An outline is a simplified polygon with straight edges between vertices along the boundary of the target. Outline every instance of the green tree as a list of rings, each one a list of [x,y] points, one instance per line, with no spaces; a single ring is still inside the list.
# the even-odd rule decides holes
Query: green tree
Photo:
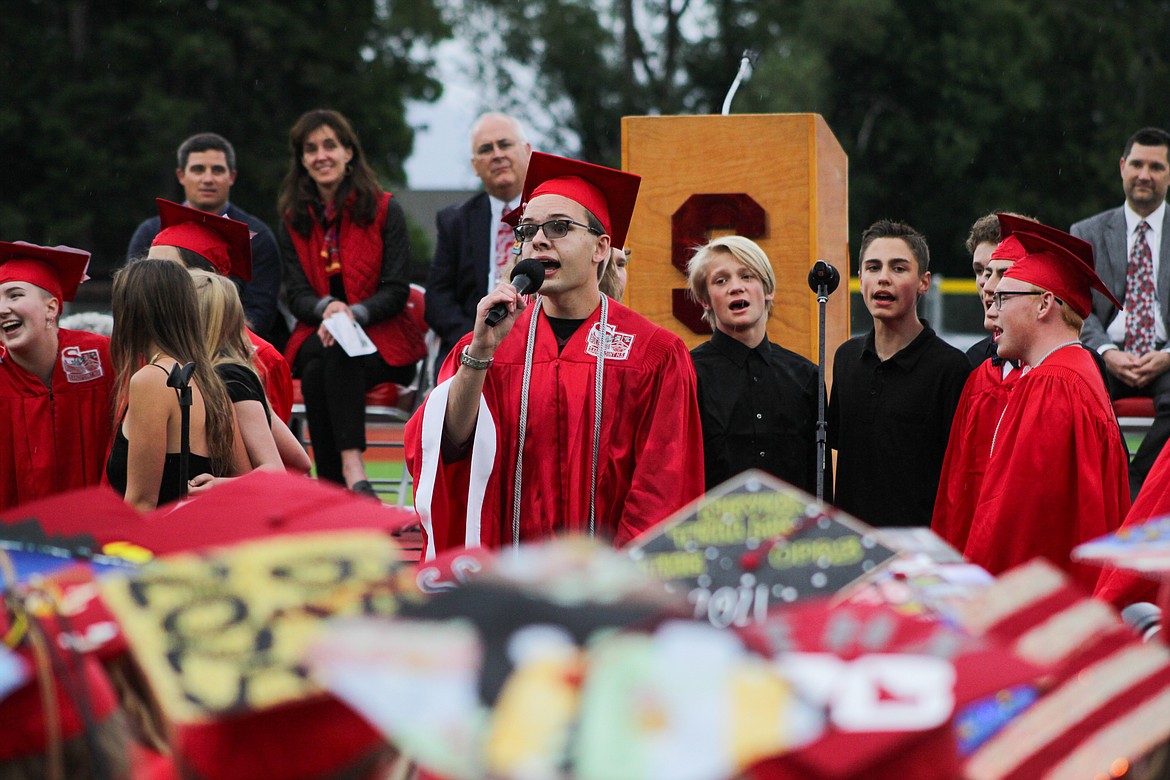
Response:
[[[134,225],[153,212],[153,197],[180,197],[174,174],[174,149],[185,136],[205,129],[221,133],[236,145],[240,173],[232,199],[273,224],[277,189],[288,164],[287,130],[302,111],[321,106],[335,107],[351,119],[376,170],[387,182],[403,182],[403,162],[410,153],[414,135],[405,121],[404,102],[409,99],[435,100],[442,89],[432,76],[431,48],[451,32],[431,1],[341,0],[324,5],[306,0],[204,0],[125,0],[116,4],[99,0],[41,0],[6,5],[0,81],[0,128],[6,137],[4,195],[0,200],[0,233],[4,238],[83,247],[94,252],[91,274],[102,274],[120,263]]]
[[[923,231],[931,242],[934,267],[944,274],[966,275],[969,261],[962,244],[971,223],[989,210],[1004,209],[1026,213],[1059,227],[1122,201],[1116,165],[1125,139],[1140,126],[1170,124],[1165,106],[1170,74],[1170,6],[1163,0],[1069,0],[1060,4],[1036,0],[614,0],[532,0],[520,7],[502,0],[442,0],[461,37],[476,43],[486,103],[514,110],[552,140],[552,149],[610,165],[620,163],[620,117],[628,114],[717,113],[745,48],[761,55],[754,76],[738,91],[734,112],[815,112],[824,115],[850,160],[850,234],[855,242],[866,225],[881,217],[905,219]]]
[[[684,30],[697,30],[706,11],[690,0],[540,0],[519,5],[509,0],[442,0],[460,38],[474,43],[477,79],[485,86],[484,105],[514,113],[552,142],[548,150],[570,153],[592,162],[620,165],[620,118],[625,115],[689,113],[696,109],[695,95],[687,77],[687,63],[697,36]]]
[[[850,233],[855,243],[864,227],[880,217],[902,218],[922,229],[930,241],[934,266],[943,273],[966,276],[969,259],[961,245],[972,221],[996,208],[1030,214],[1058,228],[1122,201],[1116,166],[1125,138],[1140,126],[1168,124],[1164,91],[1170,72],[1164,41],[1170,38],[1170,8],[1164,3],[1094,2],[1075,0],[1059,4],[1014,0],[811,0],[784,2],[753,3],[759,17],[753,31],[768,30],[760,67],[737,108],[746,111],[814,111],[824,115],[850,159]]]

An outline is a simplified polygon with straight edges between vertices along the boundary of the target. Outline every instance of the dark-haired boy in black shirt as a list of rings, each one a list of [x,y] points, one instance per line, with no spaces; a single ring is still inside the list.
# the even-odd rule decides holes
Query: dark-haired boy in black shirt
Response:
[[[916,313],[917,300],[930,288],[929,253],[925,238],[907,224],[883,220],[864,231],[859,255],[861,294],[875,324],[872,331],[841,344],[835,355],[829,413],[828,445],[837,450],[836,506],[875,526],[929,526],[952,419],[971,365],[963,353],[945,343]]]

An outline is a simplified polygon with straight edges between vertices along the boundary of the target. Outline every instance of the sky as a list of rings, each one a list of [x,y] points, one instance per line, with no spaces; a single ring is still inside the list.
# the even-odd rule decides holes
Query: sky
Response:
[[[459,75],[461,71],[450,55],[441,48],[437,59],[444,90],[441,99],[433,104],[416,101],[407,102],[407,122],[415,129],[414,152],[404,163],[410,189],[475,189],[480,183],[471,169],[468,131],[477,114],[479,97],[471,84]]]
[[[466,43],[451,39],[439,45],[435,53],[438,76],[444,87],[442,97],[435,103],[407,101],[407,122],[415,129],[414,153],[404,162],[409,185],[411,190],[452,189],[477,189],[481,184],[471,169],[468,133],[475,118],[488,107],[483,105],[485,94],[468,75],[475,72]],[[540,149],[544,136],[530,123],[525,123],[525,130],[534,149]],[[520,72],[512,74],[522,87],[531,83],[533,75]]]

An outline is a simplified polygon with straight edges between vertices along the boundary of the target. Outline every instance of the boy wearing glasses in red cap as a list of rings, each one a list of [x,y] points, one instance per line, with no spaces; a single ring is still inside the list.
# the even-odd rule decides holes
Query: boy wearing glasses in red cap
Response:
[[[92,333],[62,329],[57,326],[64,302],[72,300],[85,274],[90,254],[70,247],[51,248],[18,242],[0,242],[0,510],[42,497],[100,483],[111,436],[110,392],[113,379],[108,338]]]
[[[516,230],[522,261],[538,261],[546,274],[538,297],[528,304],[512,285],[502,282],[479,303],[475,328],[456,345],[440,373],[441,382],[407,427],[407,458],[416,482],[415,502],[427,539],[426,558],[451,547],[500,547],[568,532],[592,533],[622,545],[699,495],[703,488],[702,436],[695,392],[695,374],[682,340],[599,293],[598,269],[609,257],[612,246],[623,246],[641,178],[616,170],[536,152],[532,153],[523,192],[524,211]],[[508,313],[494,328],[485,324],[486,314],[499,303]]]
[[[1070,550],[1081,542],[1112,532],[1119,526],[1129,507],[1127,458],[1101,374],[1089,352],[1080,347],[1079,333],[1091,306],[1091,289],[1118,303],[1093,270],[1091,245],[1073,236],[1040,224],[1020,223],[1011,232],[1026,253],[1002,276],[987,315],[998,334],[998,355],[1025,365],[995,428],[986,472],[996,477],[982,483],[964,553],[968,559],[996,574],[1039,555],[1047,558],[1089,589],[1096,584],[1099,568],[1069,562]]]

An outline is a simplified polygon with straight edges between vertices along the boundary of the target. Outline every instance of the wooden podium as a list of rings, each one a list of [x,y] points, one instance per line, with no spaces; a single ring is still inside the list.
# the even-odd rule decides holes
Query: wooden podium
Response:
[[[697,321],[701,310],[686,297],[685,263],[699,246],[717,235],[742,234],[756,241],[770,257],[777,280],[777,291],[768,329],[769,339],[817,362],[818,305],[806,279],[816,259],[826,260],[840,271],[841,283],[829,299],[826,320],[826,351],[828,376],[836,347],[849,337],[849,280],[847,158],[822,117],[814,114],[783,115],[675,116],[623,117],[623,169],[643,176],[627,244],[633,249],[625,302],[640,314],[680,335],[691,348],[709,338],[709,331]]]

